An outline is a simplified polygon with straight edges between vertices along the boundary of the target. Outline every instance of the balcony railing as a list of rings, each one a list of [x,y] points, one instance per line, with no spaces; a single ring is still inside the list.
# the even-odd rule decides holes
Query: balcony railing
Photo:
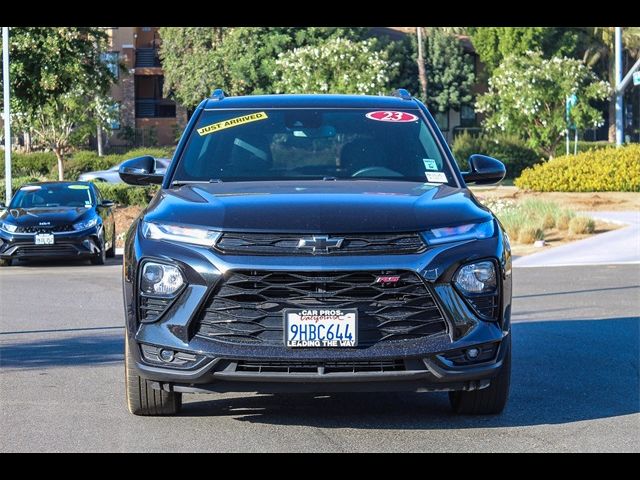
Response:
[[[140,99],[135,101],[135,110],[136,118],[176,118],[176,106],[174,100],[162,99]]]
[[[160,60],[158,54],[158,50],[155,48],[137,48],[136,51],[136,57],[135,66],[136,68],[143,67],[161,67]]]

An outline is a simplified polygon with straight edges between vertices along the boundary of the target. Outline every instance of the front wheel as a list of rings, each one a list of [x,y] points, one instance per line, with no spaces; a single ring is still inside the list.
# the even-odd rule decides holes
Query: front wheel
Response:
[[[506,405],[508,398],[510,385],[511,365],[511,334],[503,341],[508,342],[506,346],[507,349],[500,372],[492,379],[490,386],[480,390],[468,391],[457,391],[449,392],[449,398],[451,406],[455,413],[462,414],[478,415],[497,414],[501,413]]]
[[[116,234],[115,229],[114,229],[111,246],[110,247],[106,252],[106,257],[109,258],[113,258],[115,257],[116,249]]]
[[[104,237],[100,243],[100,249],[99,253],[91,257],[90,262],[94,265],[104,265],[106,262],[106,255],[105,244]]]
[[[175,392],[169,392],[153,389],[148,380],[138,375],[133,366],[134,360],[130,352],[128,339],[125,339],[125,383],[127,403],[129,412],[135,415],[142,416],[164,416],[175,415],[180,411],[182,404],[182,394]]]

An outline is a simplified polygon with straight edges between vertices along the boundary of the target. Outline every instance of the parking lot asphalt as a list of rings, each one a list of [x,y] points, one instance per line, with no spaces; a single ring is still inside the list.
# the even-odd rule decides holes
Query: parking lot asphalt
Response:
[[[480,451],[640,451],[640,383],[639,379],[640,299],[640,265],[608,265],[514,269],[512,396],[504,413],[498,416],[468,417],[450,414],[446,394],[409,394],[271,395],[237,394],[185,396],[185,406],[180,416],[167,418],[134,417],[127,412],[124,397],[123,347],[123,313],[119,257],[104,266],[49,264],[29,264],[0,269],[0,451],[256,451],[261,452],[372,451],[389,452]]]

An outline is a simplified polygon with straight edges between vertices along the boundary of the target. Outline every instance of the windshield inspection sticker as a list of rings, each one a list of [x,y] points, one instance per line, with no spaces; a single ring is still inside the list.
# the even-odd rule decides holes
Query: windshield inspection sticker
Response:
[[[406,123],[416,121],[419,119],[416,115],[407,112],[397,111],[374,111],[366,114],[366,118],[377,121],[399,123]]]
[[[428,181],[431,182],[441,183],[445,183],[447,182],[447,178],[445,173],[441,172],[425,172]]]
[[[423,162],[426,170],[428,170],[437,171],[438,169],[437,163],[435,160],[431,159],[423,159]]]
[[[268,117],[266,112],[257,112],[254,113],[230,119],[199,128],[197,131],[200,136],[207,135],[222,130],[257,121],[267,119]]]

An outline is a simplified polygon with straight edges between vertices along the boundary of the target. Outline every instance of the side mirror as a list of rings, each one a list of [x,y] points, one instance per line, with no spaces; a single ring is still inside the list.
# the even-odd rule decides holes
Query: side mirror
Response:
[[[132,185],[140,185],[161,184],[163,180],[164,175],[155,173],[155,159],[151,156],[141,156],[126,161],[121,164],[119,170],[119,177],[126,183]]]
[[[116,204],[111,200],[103,200],[103,202],[99,205],[102,207],[106,208],[110,208],[114,206]]]
[[[470,156],[468,160],[470,168],[470,171],[461,173],[466,183],[474,183],[479,185],[484,184],[493,184],[502,180],[506,174],[506,169],[504,164],[500,161],[494,158],[483,155],[475,154]]]

